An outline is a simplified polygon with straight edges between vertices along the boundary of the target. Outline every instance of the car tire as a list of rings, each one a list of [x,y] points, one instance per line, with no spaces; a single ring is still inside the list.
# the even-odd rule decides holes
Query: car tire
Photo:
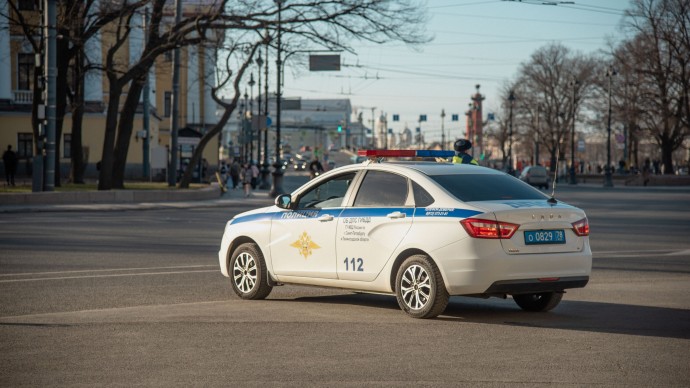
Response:
[[[543,293],[523,294],[513,295],[513,298],[516,304],[524,310],[532,312],[545,312],[551,310],[557,306],[561,300],[564,292],[545,292]]]
[[[449,300],[449,296],[442,277],[438,268],[430,258],[424,255],[413,255],[406,259],[399,268],[396,278],[395,288],[397,300],[400,308],[413,318],[433,318],[444,312]]]
[[[250,243],[244,243],[235,249],[231,257],[229,268],[230,277],[233,290],[240,298],[250,300],[264,299],[269,295],[272,290],[272,286],[268,284],[268,276],[265,262],[260,250],[256,244]]]

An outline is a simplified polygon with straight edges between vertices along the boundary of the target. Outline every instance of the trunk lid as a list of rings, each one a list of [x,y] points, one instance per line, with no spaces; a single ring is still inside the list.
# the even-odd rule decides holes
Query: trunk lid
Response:
[[[519,225],[518,229],[510,239],[500,239],[504,252],[510,254],[527,254],[579,252],[583,250],[585,237],[577,236],[573,230],[573,223],[586,217],[583,210],[560,202],[556,204],[550,204],[543,200],[512,200],[508,201],[494,201],[472,202],[471,204],[493,214],[496,220],[500,222],[506,222]]]

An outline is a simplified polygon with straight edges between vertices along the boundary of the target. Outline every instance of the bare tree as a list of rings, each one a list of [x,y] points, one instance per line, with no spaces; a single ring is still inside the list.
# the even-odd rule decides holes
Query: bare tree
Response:
[[[301,50],[312,48],[352,51],[351,45],[354,40],[365,40],[378,43],[390,41],[400,41],[410,44],[416,44],[429,41],[423,30],[425,19],[420,5],[414,0],[384,1],[378,0],[334,0],[330,1],[296,0],[276,2],[271,0],[244,0],[235,2],[227,11],[223,18],[224,24],[218,26],[226,31],[226,40],[234,46],[242,43],[249,47],[254,47],[261,42],[275,44],[279,28],[285,44],[288,52],[297,47]],[[225,111],[218,124],[203,135],[180,182],[180,187],[188,187],[195,167],[200,160],[204,149],[211,139],[219,134],[235,108],[239,92],[235,90],[234,103],[221,104]],[[242,69],[252,58],[239,50],[230,50],[228,55],[237,55],[238,59],[234,62]],[[228,70],[228,74],[235,78],[232,84],[237,85],[244,72]],[[220,101],[217,88],[214,92],[214,99]]]
[[[177,24],[169,24],[164,22],[166,0],[151,0],[146,4],[142,4],[127,12],[122,12],[114,34],[115,42],[108,50],[106,55],[105,70],[109,85],[109,93],[101,168],[99,174],[99,190],[108,190],[112,188],[124,188],[124,179],[127,157],[134,119],[144,83],[144,78],[160,55],[177,47],[200,44],[208,40],[206,33],[213,28],[212,23],[219,21],[225,8],[225,0],[215,3],[210,7],[184,18]],[[145,33],[145,46],[139,59],[132,65],[117,62],[117,54],[128,39],[133,28],[131,21],[136,12],[143,12],[143,7],[150,7],[151,17],[148,29]],[[120,98],[127,87],[127,96],[120,110]]]
[[[140,3],[135,2],[116,7],[108,11],[97,10],[93,0],[62,0],[58,2],[57,26],[59,39],[57,40],[56,115],[56,138],[61,139],[64,117],[69,103],[72,114],[72,138],[70,179],[76,183],[83,183],[84,159],[82,154],[81,127],[83,112],[83,76],[89,69],[89,65],[82,60],[85,42],[90,39],[106,25],[115,19],[119,13],[131,7],[136,8]],[[44,39],[37,16],[19,10],[17,1],[8,1],[12,13],[0,16],[8,18],[10,24],[18,26],[35,53],[42,53],[44,49]],[[34,155],[41,155],[39,131],[39,121],[37,117],[38,107],[41,103],[43,69],[42,64],[34,69],[32,112],[32,124],[34,139]],[[56,167],[60,165],[60,144],[59,140],[56,144]],[[55,172],[55,187],[61,186],[60,167]]]
[[[515,93],[521,97],[516,99],[517,115],[528,123],[536,122],[537,106],[539,109],[541,126],[534,128],[540,145],[544,146],[551,156],[551,171],[555,171],[557,154],[562,160],[568,150],[567,146],[571,144],[571,134],[573,123],[577,121],[580,108],[584,100],[591,96],[593,76],[596,67],[593,58],[580,54],[574,54],[566,47],[559,44],[550,44],[539,49],[533,54],[528,62],[522,64],[519,71]]]
[[[632,9],[628,11],[626,27],[636,35],[628,41],[623,43],[616,56],[617,62],[629,65],[634,75],[634,83],[639,86],[641,109],[639,109],[641,129],[657,142],[660,148],[661,160],[665,174],[674,174],[673,151],[681,147],[690,134],[690,3],[686,0],[635,0]]]

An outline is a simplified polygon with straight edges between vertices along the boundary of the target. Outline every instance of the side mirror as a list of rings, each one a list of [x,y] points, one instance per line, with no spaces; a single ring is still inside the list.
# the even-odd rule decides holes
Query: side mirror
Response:
[[[282,194],[275,198],[275,205],[283,209],[289,209],[291,205],[291,195],[287,194]]]

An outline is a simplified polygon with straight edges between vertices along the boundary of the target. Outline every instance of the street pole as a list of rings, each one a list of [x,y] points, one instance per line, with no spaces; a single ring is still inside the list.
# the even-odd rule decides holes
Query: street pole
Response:
[[[576,100],[576,87],[579,83],[577,79],[573,79],[570,84],[573,88],[572,101],[572,120],[571,143],[571,155],[570,178],[570,184],[577,184],[575,165],[575,120],[576,110],[575,106]]]
[[[143,126],[144,130],[143,147],[143,158],[142,162],[143,172],[143,177],[148,180],[150,177],[150,145],[149,141],[150,133],[149,106],[149,95],[150,91],[149,78],[149,71],[147,71],[145,76],[143,90]],[[143,21],[144,27],[145,40],[148,44],[148,8],[145,8]]]
[[[245,146],[245,142],[244,119],[244,104],[240,99],[238,114],[238,137],[239,151],[238,156],[240,160],[240,164],[244,164]]]
[[[446,149],[446,140],[444,124],[446,114],[445,113],[445,109],[442,109],[441,115],[442,123],[442,147],[440,148],[445,149]]]
[[[180,93],[180,49],[177,45],[173,51],[173,70],[172,87],[173,91],[172,98],[171,135],[170,163],[168,167],[168,187],[175,187],[177,180],[178,152],[179,147],[178,142]],[[182,0],[175,0],[175,24],[177,25],[181,22],[182,6]]]
[[[264,76],[265,76],[265,93],[264,104],[265,102],[264,111],[265,116],[264,127],[264,147],[263,156],[264,154],[263,164],[261,172],[262,178],[260,189],[265,190],[269,190],[271,187],[271,183],[269,178],[270,172],[268,141],[268,126],[267,119],[269,115],[269,110],[268,106],[269,102],[269,95],[268,97],[269,89],[269,45],[266,43],[266,56]],[[268,31],[266,33],[268,36]]]
[[[56,154],[56,101],[57,96],[56,89],[57,63],[56,46],[57,33],[56,29],[57,17],[56,0],[47,0],[46,11],[45,34],[47,38],[46,62],[47,80],[47,90],[46,113],[47,120],[46,133],[46,146],[44,191],[54,191],[55,182]]]
[[[539,165],[539,111],[541,110],[541,106],[537,105],[537,128],[535,132],[534,133],[534,165],[537,166]]]
[[[512,151],[513,135],[513,107],[515,99],[514,91],[511,89],[508,99],[510,103],[509,124],[509,141],[508,164],[508,173],[512,175],[513,173]]]
[[[254,135],[255,129],[253,125],[254,124],[253,113],[253,87],[256,83],[253,76],[253,73],[250,73],[250,80],[249,82],[250,90],[249,109],[247,117],[249,122],[249,130],[250,136],[249,134],[250,145],[249,158],[250,164],[253,164],[254,158]],[[257,148],[257,161],[259,153]]]
[[[257,117],[258,115],[257,124],[258,128],[257,129],[258,133],[257,146],[257,166],[260,170],[263,159],[262,156],[262,125],[261,121],[262,113],[262,97],[261,70],[263,63],[260,50],[256,61],[258,70],[258,74],[257,103]]]
[[[280,151],[281,151],[281,100],[282,96],[281,89],[281,75],[282,71],[281,50],[281,41],[282,5],[284,0],[273,0],[278,6],[277,42],[276,49],[277,54],[276,65],[277,69],[276,102],[276,141],[275,160],[273,176],[273,185],[269,194],[269,195],[274,197],[285,193],[282,185],[283,175]]]
[[[363,123],[363,115],[361,111],[358,114],[358,121],[360,126],[361,134],[359,145],[358,149],[362,149],[366,148],[365,139],[365,129]]]
[[[243,144],[244,148],[243,159],[243,163],[250,163],[250,157],[251,157],[250,153],[249,143],[251,143],[249,127],[250,127],[247,122],[247,119],[249,115],[248,94],[245,87],[244,102],[244,111],[242,117],[242,125],[244,142]]]
[[[372,134],[372,149],[378,149],[377,143],[376,140],[375,118],[375,107],[373,107],[371,108],[372,114],[372,118],[371,122],[372,122],[371,126]]]
[[[611,126],[612,104],[611,95],[612,81],[612,77],[616,74],[612,66],[609,66],[606,73],[606,77],[608,78],[608,105],[607,140],[607,163],[605,173],[604,187],[613,187],[612,175],[611,166]]]

